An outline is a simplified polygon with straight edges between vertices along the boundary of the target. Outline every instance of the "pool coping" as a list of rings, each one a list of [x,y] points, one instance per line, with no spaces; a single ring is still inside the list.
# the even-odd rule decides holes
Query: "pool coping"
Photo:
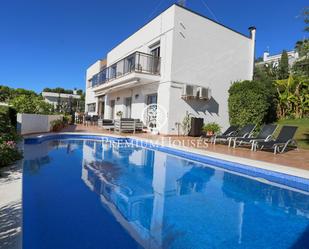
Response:
[[[175,145],[171,146],[162,140],[160,142],[149,139],[136,137],[133,135],[125,136],[118,134],[112,134],[73,132],[60,132],[58,133],[48,133],[24,136],[25,139],[42,139],[42,142],[50,137],[65,135],[82,136],[89,139],[97,137],[103,137],[118,139],[120,138],[133,143],[139,146],[157,150],[198,162],[208,164],[215,164],[216,167],[228,170],[247,175],[254,178],[262,178],[272,182],[277,183],[304,191],[309,192],[309,170],[294,168],[287,166],[256,160],[235,156],[228,155],[190,147]]]

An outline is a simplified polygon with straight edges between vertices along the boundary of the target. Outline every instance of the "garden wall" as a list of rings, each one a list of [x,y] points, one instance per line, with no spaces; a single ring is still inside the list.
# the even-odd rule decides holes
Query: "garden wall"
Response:
[[[17,116],[17,130],[20,134],[24,135],[25,134],[36,133],[45,132],[49,132],[51,128],[51,124],[50,126],[51,121],[64,118],[63,117],[63,115],[51,115],[31,114],[22,114],[18,113]]]

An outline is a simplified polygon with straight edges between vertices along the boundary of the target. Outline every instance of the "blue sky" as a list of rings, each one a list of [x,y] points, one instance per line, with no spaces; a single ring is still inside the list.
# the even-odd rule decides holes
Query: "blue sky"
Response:
[[[86,68],[98,59],[104,57],[108,51],[152,18],[174,2],[174,0],[115,0],[111,1],[101,0],[43,0],[12,0],[8,1],[1,1],[0,10],[0,83],[12,87],[20,87],[34,90],[39,92],[45,87],[84,88],[85,74]],[[256,55],[260,56],[269,47],[271,53],[277,53],[285,49],[293,49],[295,42],[305,37],[303,20],[300,16],[303,7],[309,4],[306,0],[258,0],[254,1],[242,0],[187,0],[187,7],[211,18],[216,18],[219,22],[248,35],[248,27],[253,25],[257,27]]]

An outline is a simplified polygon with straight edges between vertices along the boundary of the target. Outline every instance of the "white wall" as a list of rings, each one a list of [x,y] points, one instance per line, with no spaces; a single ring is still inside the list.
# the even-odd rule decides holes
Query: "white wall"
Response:
[[[181,122],[187,111],[195,116],[203,117],[206,122],[218,122],[224,130],[229,124],[228,107],[228,90],[232,82],[239,80],[248,80],[252,79],[253,69],[254,41],[251,39],[213,22],[205,18],[190,12],[180,7],[175,6],[175,26],[173,35],[173,45],[171,71],[171,86],[168,93],[170,101],[168,105],[169,123],[166,130],[162,133],[176,133],[176,129],[175,122]],[[211,101],[191,100],[186,101],[181,98],[183,84],[188,84],[209,87],[212,91],[213,98]]]
[[[61,119],[63,118],[63,115],[49,115],[29,114],[22,114],[18,113],[17,116],[17,129],[19,133],[23,135],[32,133],[49,132],[51,128],[51,127],[50,123],[54,120]]]
[[[88,114],[91,115],[97,115],[98,113],[98,100],[95,96],[95,94],[91,87],[88,86],[89,81],[92,77],[94,75],[100,72],[101,65],[101,61],[99,60],[97,61],[87,69],[86,74],[86,84],[85,103],[85,112],[88,112]],[[88,111],[87,105],[92,103],[96,103],[96,107],[95,112],[89,112]]]
[[[149,46],[150,46],[161,40],[161,44],[165,42],[164,38],[162,41],[162,36],[172,31],[174,24],[174,7],[171,7],[152,20],[144,26],[122,42],[110,51],[107,56],[107,67],[136,51],[138,51],[146,53],[150,53]],[[166,44],[162,44],[164,49]]]

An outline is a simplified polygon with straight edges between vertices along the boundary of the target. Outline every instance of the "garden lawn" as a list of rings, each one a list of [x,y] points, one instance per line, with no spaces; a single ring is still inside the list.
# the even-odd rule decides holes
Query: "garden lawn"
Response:
[[[309,118],[305,118],[301,119],[288,119],[280,120],[277,122],[279,125],[279,129],[276,130],[279,131],[283,125],[299,126],[298,127],[296,134],[294,138],[295,138],[298,144],[299,148],[306,149],[308,149],[309,151]]]

